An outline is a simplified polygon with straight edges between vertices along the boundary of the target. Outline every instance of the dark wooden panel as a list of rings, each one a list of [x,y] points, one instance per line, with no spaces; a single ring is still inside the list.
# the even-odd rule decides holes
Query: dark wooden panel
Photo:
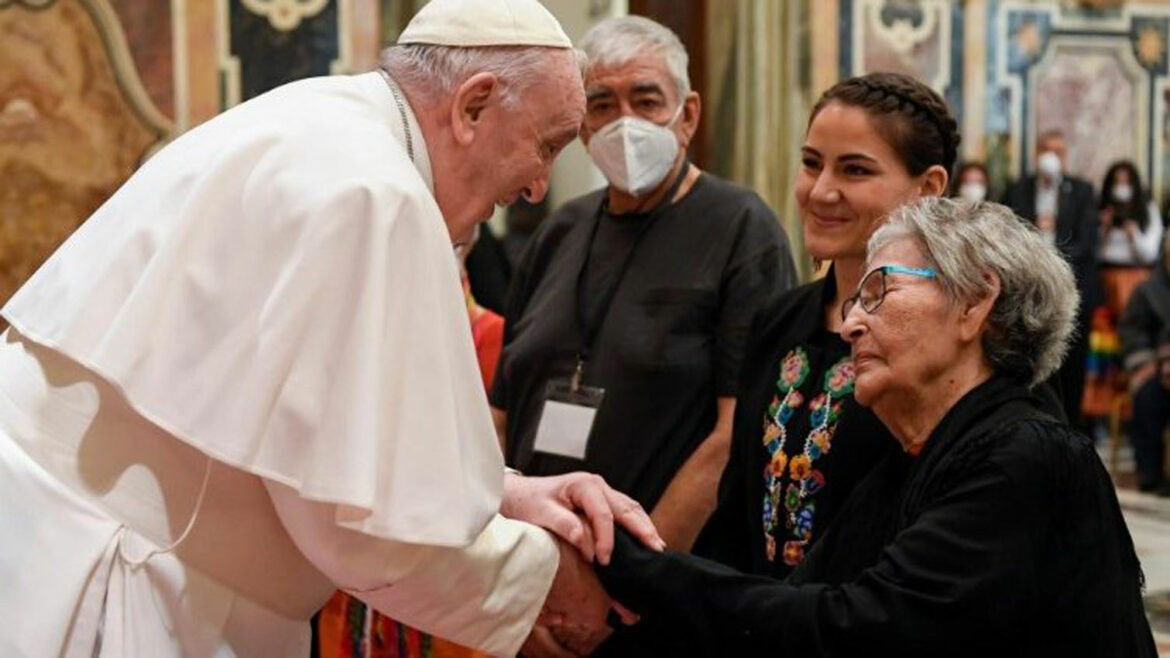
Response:
[[[670,28],[678,35],[686,48],[690,57],[689,72],[692,88],[702,95],[707,91],[707,53],[706,14],[708,0],[629,0],[629,10],[631,14],[645,16]],[[690,153],[693,162],[702,168],[707,169],[708,156],[707,131],[700,128],[692,141]],[[709,99],[704,98],[704,106]],[[702,120],[710,120],[707,115]]]
[[[304,16],[290,25],[279,27],[279,21],[253,12],[240,0],[229,0],[229,10],[231,53],[240,60],[240,101],[246,100],[293,80],[330,74],[330,63],[337,58],[339,50],[337,0],[329,0],[318,13]]]

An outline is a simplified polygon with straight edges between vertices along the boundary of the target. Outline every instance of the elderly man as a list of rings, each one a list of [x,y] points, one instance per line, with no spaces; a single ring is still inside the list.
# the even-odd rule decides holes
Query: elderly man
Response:
[[[1019,216],[1034,224],[1050,243],[1054,243],[1072,266],[1082,301],[1075,334],[1069,353],[1057,375],[1065,414],[1071,423],[1081,424],[1081,409],[1091,312],[1103,299],[1097,255],[1099,237],[1096,199],[1091,184],[1066,172],[1067,148],[1064,136],[1059,130],[1048,130],[1040,134],[1036,143],[1036,172],[1018,181],[1008,189],[1004,203]]]
[[[497,203],[544,196],[551,162],[578,131],[584,103],[576,54],[554,18],[534,0],[433,0],[384,55],[382,72],[298,81],[239,106],[184,135],[147,162],[2,309],[11,326],[0,344],[0,613],[13,628],[0,637],[0,654],[8,656],[308,656],[308,618],[338,586],[404,622],[494,654],[514,654],[539,613],[587,628],[602,629],[609,603],[576,553],[542,530],[500,515],[542,523],[603,562],[612,544],[612,518],[659,542],[638,506],[588,474],[534,480],[504,473],[470,338],[451,242],[466,240]]]
[[[625,17],[608,20],[594,27],[581,42],[591,64],[586,80],[586,113],[581,136],[595,162],[609,181],[608,187],[572,201],[542,223],[516,272],[508,308],[505,346],[491,395],[498,431],[505,437],[508,462],[526,473],[548,475],[582,468],[596,473],[652,510],[652,518],[670,547],[690,551],[715,506],[718,481],[727,459],[739,366],[748,326],[761,302],[795,284],[796,277],[786,238],[775,216],[754,193],[702,172],[687,161],[686,150],[699,125],[700,97],[689,85],[686,51],[673,31],[642,17]]]

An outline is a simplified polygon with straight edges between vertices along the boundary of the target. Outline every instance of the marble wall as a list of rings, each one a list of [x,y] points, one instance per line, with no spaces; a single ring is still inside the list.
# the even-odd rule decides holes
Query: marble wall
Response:
[[[1061,129],[1069,139],[1071,171],[1098,184],[1109,164],[1118,159],[1134,159],[1159,200],[1170,190],[1168,113],[1167,42],[1170,37],[1170,3],[1154,0],[1142,2],[1089,3],[1058,0],[835,0],[839,5],[836,25],[814,25],[815,39],[835,38],[838,55],[834,79],[874,70],[896,70],[918,75],[946,97],[963,128],[963,157],[986,161],[999,189],[1005,181],[1032,169],[1035,135],[1049,129]]]
[[[414,9],[420,0],[0,0],[0,178],[0,303],[7,299],[44,259],[156,150],[174,137],[231,106],[294,78],[371,69],[383,37],[383,18]]]
[[[149,153],[173,134],[168,76],[149,65],[143,68],[152,84],[147,88],[127,44],[117,11],[100,0],[16,1],[0,2],[0,179],[0,300],[6,299],[64,239],[126,179]],[[151,14],[148,1],[132,3],[142,10],[131,29],[147,29],[158,16]]]

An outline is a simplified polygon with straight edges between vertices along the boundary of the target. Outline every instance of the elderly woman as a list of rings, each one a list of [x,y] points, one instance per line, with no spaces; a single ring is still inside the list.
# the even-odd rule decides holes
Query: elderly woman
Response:
[[[1111,484],[1089,441],[1041,411],[1028,389],[1058,369],[1072,329],[1078,300],[1072,270],[1035,230],[997,204],[930,198],[899,209],[871,238],[862,281],[844,306],[842,334],[851,342],[857,402],[869,406],[902,445],[857,486],[833,525],[785,582],[743,574],[689,555],[650,553],[624,537],[601,578],[613,597],[640,613],[673,651],[687,654],[827,656],[882,655],[1156,656],[1142,606],[1140,568]]]

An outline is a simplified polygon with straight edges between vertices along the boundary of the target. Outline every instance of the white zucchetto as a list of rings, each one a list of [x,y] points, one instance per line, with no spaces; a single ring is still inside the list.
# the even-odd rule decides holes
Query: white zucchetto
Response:
[[[513,46],[534,46],[558,48],[572,48],[571,42],[554,16],[536,0],[432,0],[422,7],[404,30],[397,41],[398,45],[419,44],[459,47]]]

